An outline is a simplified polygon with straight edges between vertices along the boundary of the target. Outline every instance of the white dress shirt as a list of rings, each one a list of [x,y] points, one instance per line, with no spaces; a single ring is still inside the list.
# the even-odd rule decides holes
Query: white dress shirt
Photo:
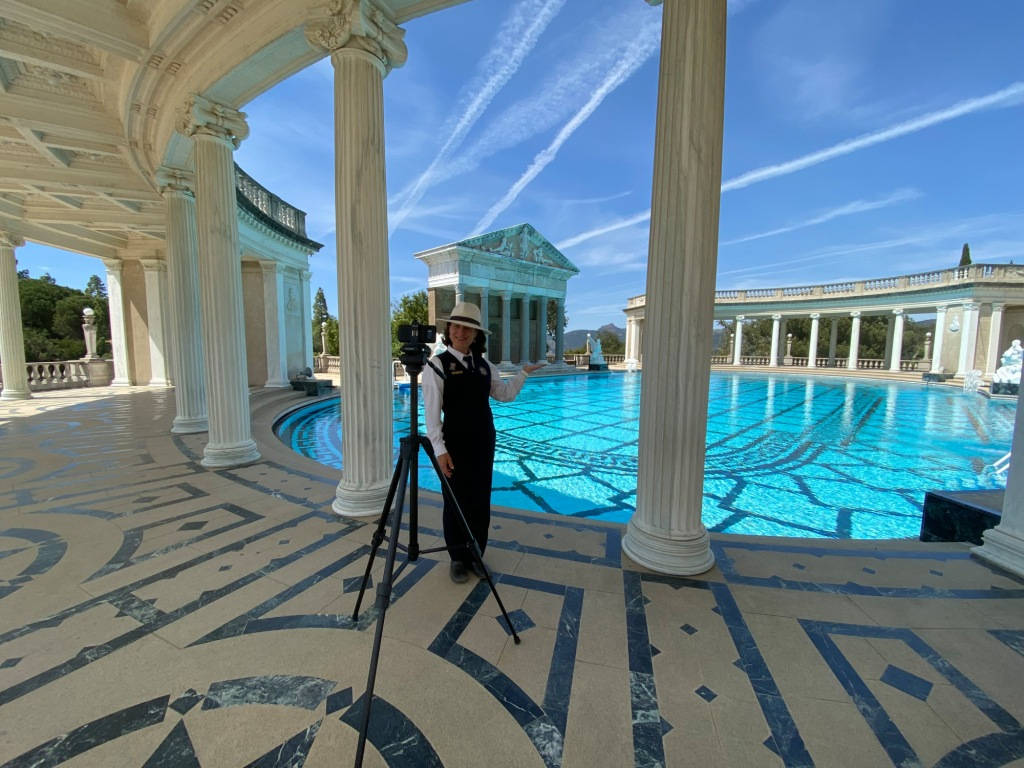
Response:
[[[427,436],[431,443],[436,456],[440,456],[448,452],[443,440],[441,416],[445,382],[431,366],[443,371],[443,363],[436,354],[429,359],[430,365],[424,366],[421,381]],[[480,358],[489,368],[491,378],[490,397],[501,402],[509,402],[515,399],[521,390],[526,378],[526,373],[521,370],[510,378],[502,379],[496,366],[484,357]],[[453,348],[448,350],[468,371],[470,354],[463,355]]]

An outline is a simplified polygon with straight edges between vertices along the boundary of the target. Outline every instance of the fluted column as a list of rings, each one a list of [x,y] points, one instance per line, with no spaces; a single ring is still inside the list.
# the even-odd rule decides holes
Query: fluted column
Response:
[[[772,327],[772,332],[768,367],[778,367],[778,355],[779,347],[781,314],[773,314],[772,317],[773,322]]]
[[[849,350],[847,365],[848,370],[856,370],[858,366],[859,350],[859,341],[861,317],[860,311],[850,311],[851,323],[851,330]]]
[[[894,318],[894,324],[891,355],[891,360],[889,368],[890,372],[899,372],[901,369],[903,336],[904,328],[904,311],[901,307],[892,310]]]
[[[334,72],[334,118],[338,301],[340,349],[343,471],[333,506],[334,512],[349,516],[379,515],[385,502],[392,472],[392,389],[387,209],[385,174],[383,103],[383,78],[391,68],[405,62],[404,31],[395,25],[384,8],[365,0],[341,0],[330,5],[332,14],[309,23],[307,38],[330,53]]]
[[[0,366],[2,366],[3,388],[0,392],[0,400],[15,400],[28,399],[32,397],[28,384],[15,252],[15,248],[24,244],[24,240],[0,229]]]
[[[985,374],[991,376],[997,369],[1000,358],[1000,341],[1003,315],[1005,308],[1005,304],[996,302],[992,304],[992,312],[989,330],[989,335],[987,348]]]
[[[548,298],[542,296],[537,299],[538,314],[537,321],[536,337],[538,346],[536,362],[542,362],[547,360],[547,340],[546,329],[547,307]]]
[[[235,466],[257,460],[260,456],[251,432],[239,241],[237,222],[233,151],[248,133],[244,114],[227,106],[212,102],[196,94],[187,102],[184,129],[194,140],[196,212],[205,378],[208,401],[209,440],[204,449],[203,465],[209,467]]]
[[[264,386],[272,388],[289,387],[289,382],[286,369],[287,352],[286,347],[286,326],[284,292],[284,268],[274,261],[260,261],[263,284],[263,297],[267,371],[267,378]]]
[[[564,364],[564,325],[563,321],[564,315],[564,297],[558,297],[556,301],[555,345],[554,364],[559,365]],[[636,342],[634,338],[632,348],[635,356]],[[635,332],[635,319],[632,324],[632,328]]]
[[[735,318],[734,344],[732,365],[737,366],[741,365],[742,345],[742,333],[744,316],[740,315]]]
[[[932,360],[931,369],[932,372],[941,372],[942,368],[942,357],[947,309],[947,305],[938,305],[936,308],[936,315],[935,330],[933,342]]]
[[[169,368],[170,363],[166,342],[167,335],[165,319],[168,302],[167,297],[167,265],[165,261],[157,259],[139,259],[144,272],[147,324],[149,342],[150,374],[149,386],[162,387],[172,386]]]
[[[817,352],[819,332],[819,327],[820,313],[812,313],[810,316],[811,320],[811,324],[807,364],[807,368],[817,368]]]
[[[501,343],[501,367],[512,367],[511,356],[511,306],[512,296],[511,291],[502,291],[502,320]]]
[[[956,376],[963,376],[974,368],[974,362],[978,322],[978,314],[979,304],[972,302],[963,303],[961,322],[961,341]]]
[[[521,298],[520,325],[520,357],[519,361],[520,365],[527,364],[530,360],[529,354],[530,346],[529,330],[530,316],[530,305],[531,301],[529,295],[525,295]]]
[[[972,548],[974,554],[984,560],[1024,578],[1024,457],[1024,403],[1023,394],[1018,396],[1015,419],[1011,462],[1009,466],[1000,521],[998,525],[985,531],[982,536],[983,542],[981,546]]]
[[[201,326],[196,225],[195,217],[194,180],[191,173],[175,168],[161,168],[156,175],[165,202],[166,222],[166,246],[169,290],[168,337],[175,391],[176,413],[171,433],[193,433],[206,431],[208,427]]]
[[[642,385],[638,455],[637,507],[622,543],[623,552],[637,563],[665,574],[693,574],[707,571],[715,562],[701,517],[709,384],[708,367],[713,319],[720,192],[725,63],[726,4],[722,2],[686,2],[671,0],[664,3],[646,295],[651,337],[658,343],[658,353],[647,357]]]
[[[314,355],[312,333],[312,315],[311,282],[312,272],[306,268],[298,271],[302,301],[302,305],[300,310],[302,331],[301,336],[303,367],[312,368]],[[286,326],[282,326],[285,353],[284,364],[287,378],[287,345]]]
[[[121,281],[123,264],[120,260],[103,259],[107,277],[107,284],[109,323],[114,370],[114,376],[110,386],[129,386],[133,383],[131,379],[126,329],[124,317],[124,305]]]

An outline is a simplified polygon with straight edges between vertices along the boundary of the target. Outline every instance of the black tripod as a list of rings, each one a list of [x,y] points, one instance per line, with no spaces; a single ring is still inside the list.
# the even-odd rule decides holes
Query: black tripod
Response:
[[[363,715],[354,768],[361,768],[365,746],[386,611],[389,604],[394,579],[408,563],[417,560],[419,555],[448,550],[445,546],[420,550],[418,540],[418,449],[423,446],[441,482],[443,498],[456,512],[467,539],[466,548],[482,570],[515,643],[521,642],[486,567],[483,563],[481,550],[445,476],[441,470],[429,439],[418,434],[418,376],[426,362],[428,350],[423,343],[407,343],[402,348],[401,361],[410,377],[410,397],[411,421],[409,435],[400,439],[400,456],[395,468],[383,510],[372,538],[371,549],[353,615],[353,621],[357,620],[375,556],[385,538],[389,542],[383,576],[377,587],[375,606],[379,612],[370,662]],[[409,543],[406,547],[398,541],[407,487],[411,489],[409,500]],[[396,573],[394,569],[398,548],[408,555]],[[412,327],[414,337],[418,338],[418,325]],[[391,533],[386,534],[385,529],[389,524]]]

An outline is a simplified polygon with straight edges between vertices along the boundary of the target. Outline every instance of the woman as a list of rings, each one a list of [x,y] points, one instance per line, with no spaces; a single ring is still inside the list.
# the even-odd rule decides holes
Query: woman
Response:
[[[488,397],[505,402],[513,400],[521,390],[527,374],[539,369],[544,364],[526,365],[513,378],[501,380],[497,368],[484,357],[487,330],[482,326],[479,307],[462,301],[456,304],[446,322],[443,339],[447,349],[431,357],[427,364],[431,370],[423,372],[422,389],[427,433],[442,472],[448,480],[459,506],[482,553],[487,543],[490,515],[490,500],[495,444],[495,431]],[[465,532],[455,508],[446,500],[443,513],[444,536],[451,560],[450,577],[456,583],[466,582],[470,568],[480,578],[485,574],[467,546]]]

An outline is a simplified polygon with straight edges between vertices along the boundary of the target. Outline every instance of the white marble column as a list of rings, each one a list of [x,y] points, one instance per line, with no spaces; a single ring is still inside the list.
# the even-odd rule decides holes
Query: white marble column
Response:
[[[904,327],[904,311],[901,307],[892,310],[894,318],[894,325],[892,341],[891,358],[889,369],[892,373],[901,371],[902,350]]]
[[[260,456],[251,431],[239,240],[237,222],[233,151],[249,132],[243,113],[195,94],[187,102],[184,129],[194,140],[196,215],[199,262],[199,279],[209,431],[202,464],[207,467],[229,467],[258,460]]]
[[[647,360],[642,382],[638,459],[637,507],[622,543],[623,552],[638,564],[663,573],[683,575],[705,572],[715,564],[707,532],[701,520],[709,385],[708,365],[711,349],[709,329],[713,324],[720,190],[725,66],[726,3],[722,2],[686,2],[670,0],[663,7],[662,34],[646,296],[650,336],[662,344]]]
[[[807,368],[817,368],[817,353],[819,333],[819,329],[820,313],[810,313],[811,323],[807,363]]]
[[[170,361],[167,348],[166,318],[168,305],[167,290],[167,265],[165,261],[156,259],[139,259],[144,271],[146,299],[150,365],[150,377],[149,386],[160,387],[167,387],[172,385],[169,369]]]
[[[885,367],[891,359],[893,342],[894,328],[894,316],[888,316],[886,320],[887,321],[885,345],[883,354],[882,363],[883,367]]]
[[[529,363],[530,337],[529,331],[530,323],[530,308],[531,300],[529,295],[525,295],[521,298],[520,325],[520,357],[519,364],[522,365]]]
[[[3,388],[0,392],[0,400],[19,400],[31,398],[27,374],[15,252],[15,248],[24,244],[24,240],[0,229],[0,364],[3,376]]]
[[[1020,394],[1016,408],[1013,441],[1011,447],[1013,452],[1008,472],[1000,522],[997,526],[984,532],[982,546],[972,548],[972,552],[983,560],[1024,578],[1024,457],[1024,402]]]
[[[512,296],[511,292],[506,290],[501,292],[502,302],[501,359],[500,365],[504,369],[512,367],[511,356],[511,306]]]
[[[734,344],[732,365],[737,366],[741,365],[742,345],[742,340],[743,320],[746,318],[742,315],[735,318]]]
[[[199,291],[197,241],[192,174],[183,170],[165,167],[157,170],[157,180],[165,202],[166,220],[166,246],[169,292],[169,321],[168,346],[171,358],[175,391],[176,414],[171,433],[193,433],[208,431]]]
[[[457,284],[455,287],[454,297],[455,295],[455,304],[461,303],[465,301],[465,287],[461,284]]]
[[[538,314],[536,334],[536,338],[538,347],[537,352],[536,362],[542,362],[547,360],[547,333],[546,329],[547,307],[548,298],[542,296],[537,299]]]
[[[481,314],[481,318],[484,328],[490,330],[489,319],[489,289],[485,286],[480,289],[480,300],[479,307]]]
[[[121,281],[123,262],[115,259],[103,259],[107,277],[109,324],[114,371],[114,376],[110,386],[129,386],[133,384],[131,379],[126,328],[124,316],[124,304]]]
[[[263,296],[267,373],[267,378],[264,386],[272,388],[282,388],[290,386],[286,369],[287,354],[286,343],[286,328],[284,290],[284,267],[273,261],[260,261],[263,284]]]
[[[301,319],[301,337],[303,366],[312,369],[314,352],[313,346],[312,327],[311,271],[306,269],[298,270],[300,286],[300,292],[302,296]],[[282,327],[285,353],[284,364],[287,379],[287,325]],[[286,305],[284,317],[288,313]]]
[[[963,376],[973,369],[976,346],[979,304],[972,302],[963,303],[961,322],[961,340],[958,361],[957,376]]]
[[[861,315],[860,311],[850,311],[851,323],[851,330],[847,368],[850,370],[856,370],[858,366],[859,350],[859,342]]]
[[[387,210],[384,146],[383,79],[391,68],[405,62],[404,31],[395,25],[384,8],[365,0],[343,0],[330,6],[334,13],[309,23],[306,35],[311,42],[330,52],[334,73],[335,186],[339,335],[340,339],[343,472],[333,505],[334,512],[348,516],[380,516],[393,472],[392,435],[393,401],[391,350]]]
[[[559,365],[564,364],[564,326],[563,322],[564,314],[564,297],[558,297],[556,301],[555,345],[554,364]],[[635,321],[632,322],[632,330],[635,334],[636,326]],[[633,345],[634,355],[636,348],[636,340],[634,339]],[[627,339],[629,338],[629,334],[627,334]],[[627,321],[628,326],[631,324]]]
[[[781,314],[772,314],[772,321],[773,319],[771,342],[769,359],[768,363],[769,367],[777,367],[778,363],[779,341]]]
[[[941,372],[942,366],[942,356],[946,321],[947,305],[938,305],[936,308],[936,318],[933,344],[931,368],[932,372]]]
[[[829,362],[828,363],[829,367],[835,367],[836,361],[835,361],[838,336],[838,323],[839,321],[837,317],[832,317],[831,322],[828,358]]]
[[[997,370],[1001,355],[1000,343],[1003,315],[1006,305],[995,301],[992,305],[992,312],[990,324],[986,358],[985,374],[991,376]]]

